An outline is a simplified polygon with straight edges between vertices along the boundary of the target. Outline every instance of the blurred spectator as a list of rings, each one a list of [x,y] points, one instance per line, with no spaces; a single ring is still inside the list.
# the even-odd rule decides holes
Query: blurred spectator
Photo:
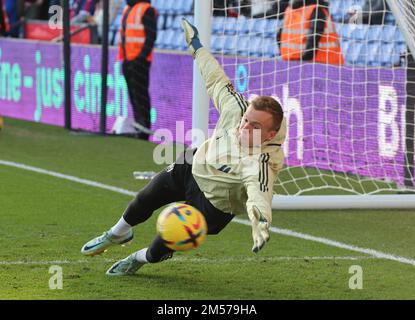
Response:
[[[213,9],[214,7],[213,14],[215,16],[220,16],[237,17],[240,13],[241,8],[246,1],[247,0],[213,0]]]
[[[9,30],[9,26],[8,17],[5,5],[3,1],[4,0],[0,0],[0,37],[2,36],[6,36],[6,35]]]
[[[339,65],[344,64],[344,58],[341,52],[340,41],[335,29],[335,25],[330,16],[327,2],[320,0],[292,0],[290,4],[285,11],[283,27],[278,34],[277,39],[280,46],[281,56],[283,60],[302,60]]]
[[[150,116],[149,76],[150,68],[154,53],[154,46],[157,34],[157,12],[151,5],[149,0],[127,0],[127,5],[124,10],[120,30],[121,39],[118,50],[118,58],[123,61],[122,67],[124,76],[128,87],[129,95],[133,110],[135,122],[146,130],[150,130],[151,125]],[[137,138],[141,139],[148,140],[149,136],[148,132],[143,130],[138,132]]]
[[[281,19],[283,18],[283,14],[286,8],[289,4],[290,0],[239,0],[240,10],[239,10],[242,15],[255,18],[276,18]]]
[[[70,4],[70,11],[71,23],[89,23],[93,22],[93,17],[97,3],[100,0],[72,0]]]
[[[271,15],[272,15],[276,14],[278,19],[282,19],[284,17],[284,13],[290,2],[290,0],[278,0],[274,5]]]
[[[391,12],[386,1],[387,0],[366,0],[363,7],[361,9],[354,6],[349,9],[348,13],[350,17],[349,21],[354,23],[373,24],[384,24],[385,20],[386,14]]]
[[[250,0],[251,4],[250,9],[251,7],[251,16],[254,18],[282,18],[284,12],[286,8],[289,4],[290,0]]]
[[[5,5],[7,12],[8,17],[10,26],[9,34],[13,37],[19,37],[19,35],[21,28],[19,12],[19,9],[18,4],[16,0],[2,0],[5,1]]]
[[[111,26],[113,23],[116,17],[124,2],[124,0],[109,0],[109,25]],[[98,34],[100,39],[102,38],[103,18],[103,14],[102,1],[101,1],[97,4],[93,18],[95,23],[97,24],[98,30]]]
[[[47,0],[17,0],[18,10],[18,16],[20,17],[24,17],[26,20],[33,19],[47,20],[49,15],[48,12],[49,5],[49,1]]]
[[[263,18],[267,16],[267,12],[271,11],[273,8],[273,3],[267,0],[251,0],[251,16],[254,18]]]

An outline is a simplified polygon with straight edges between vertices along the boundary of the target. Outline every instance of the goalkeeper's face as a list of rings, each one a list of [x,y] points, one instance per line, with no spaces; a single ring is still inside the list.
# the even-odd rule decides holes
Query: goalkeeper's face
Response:
[[[266,111],[261,110],[257,110],[250,104],[241,121],[239,128],[239,140],[242,146],[247,147],[252,147],[259,146],[263,143],[267,141],[271,140],[276,136],[277,132],[275,129],[274,122],[272,114]]]

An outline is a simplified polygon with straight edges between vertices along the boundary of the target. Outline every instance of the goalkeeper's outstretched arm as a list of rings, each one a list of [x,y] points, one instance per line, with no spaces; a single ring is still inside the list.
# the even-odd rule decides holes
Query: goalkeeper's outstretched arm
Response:
[[[231,82],[218,62],[215,58],[207,49],[203,47],[198,37],[198,32],[196,28],[185,19],[182,19],[182,27],[185,34],[187,45],[197,64],[203,78],[209,95],[213,101],[220,114],[229,113],[228,116],[234,115],[234,117],[238,123],[243,114],[246,110],[248,103],[240,94],[235,91]]]

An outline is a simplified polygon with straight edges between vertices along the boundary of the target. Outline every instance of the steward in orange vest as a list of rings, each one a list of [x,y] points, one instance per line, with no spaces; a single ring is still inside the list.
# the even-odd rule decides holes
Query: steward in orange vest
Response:
[[[0,36],[4,36],[9,30],[9,25],[7,13],[4,3],[4,0],[0,0]]]
[[[127,0],[127,5],[124,9],[120,31],[121,40],[119,44],[118,53],[118,58],[121,60],[133,60],[139,57],[147,59],[147,61],[151,62],[153,57],[153,50],[156,37],[157,25],[156,21],[157,15],[156,9],[152,7],[148,0]]]
[[[138,131],[136,136],[140,139],[148,140],[149,136],[148,132],[151,126],[150,115],[150,105],[149,84],[150,68],[154,53],[154,46],[157,34],[157,14],[156,9],[152,7],[149,0],[126,0],[127,4],[124,10],[120,30],[121,40],[119,44],[118,53],[118,58],[123,61],[122,67],[124,76],[126,80],[135,121],[141,127],[147,129],[144,131]]]
[[[338,34],[336,32],[334,23],[331,18],[325,2],[317,0],[294,0],[284,13],[284,22],[283,27],[278,37],[280,48],[281,56],[283,60],[303,60],[308,61],[312,60],[316,62],[329,64],[340,65],[344,65],[344,58],[342,53]]]

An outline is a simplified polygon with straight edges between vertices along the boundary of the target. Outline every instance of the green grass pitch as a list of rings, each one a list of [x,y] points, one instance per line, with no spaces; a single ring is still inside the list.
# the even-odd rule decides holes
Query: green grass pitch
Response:
[[[177,253],[173,259],[157,264],[144,266],[135,276],[112,278],[105,276],[105,272],[112,263],[134,251],[148,245],[155,233],[156,212],[150,220],[135,228],[135,239],[131,246],[112,248],[101,256],[90,258],[80,255],[80,248],[87,241],[111,227],[119,218],[131,198],[126,195],[0,164],[0,299],[415,299],[415,266],[394,261],[374,258],[363,254],[293,237],[273,234],[265,249],[256,255],[251,252],[252,243],[250,227],[233,222],[219,235],[209,237],[200,249],[185,253]],[[164,167],[153,164],[152,156],[153,144],[127,138],[72,134],[60,128],[5,118],[5,127],[0,133],[0,160],[11,161],[107,184],[134,191],[140,190],[146,182],[133,179],[132,171],[157,171]],[[414,259],[415,251],[415,210],[399,211],[380,210],[376,211],[275,211],[273,221],[274,226]],[[49,289],[49,267],[57,264],[63,269],[63,289]],[[354,265],[361,266],[363,273],[363,289],[349,289],[349,268]]]

